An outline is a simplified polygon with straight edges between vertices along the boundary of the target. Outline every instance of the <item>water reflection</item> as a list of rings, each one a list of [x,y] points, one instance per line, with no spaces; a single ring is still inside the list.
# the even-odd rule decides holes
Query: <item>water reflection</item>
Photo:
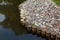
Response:
[[[46,40],[46,39],[39,37],[35,36],[37,35],[28,34],[24,34],[24,35],[17,36],[16,38],[19,40]]]
[[[6,5],[11,5],[13,4],[8,2],[2,1],[0,4],[1,6]]]
[[[3,28],[2,24],[1,26],[0,24],[0,40],[14,40],[15,36],[16,37],[14,33],[11,28],[7,29]]]
[[[19,0],[14,1],[16,0],[3,0],[5,1],[0,0],[0,3],[7,3],[8,2],[14,4],[12,5],[11,5],[7,4],[9,5],[4,5],[0,6],[0,13],[5,15],[6,17],[6,19],[2,22],[0,24],[4,26],[4,28],[12,28],[12,29],[15,33],[16,35],[23,34],[27,33],[26,29],[22,26],[20,22],[20,18],[19,15],[20,15],[18,11],[18,5],[20,4]],[[1,19],[0,20],[2,20],[2,17],[0,16]]]
[[[4,21],[6,18],[4,14],[0,13],[0,23]]]
[[[0,18],[0,20],[4,19],[2,18],[6,19],[2,21],[1,20],[0,26],[0,40],[25,40],[25,38],[27,40],[31,39],[30,40],[34,39],[32,40],[40,40],[40,38],[36,36],[30,35],[32,34],[27,34],[27,32],[23,25],[20,23],[20,16],[18,15],[20,15],[18,11],[18,5],[22,2],[26,0],[7,0],[3,1],[1,0],[0,1],[0,3],[3,3],[2,7],[0,4],[0,14],[1,12],[0,16],[1,15]],[[4,3],[7,3],[4,1],[8,1],[7,2],[14,4],[13,5],[9,5],[8,3],[8,5],[4,5]],[[5,16],[5,17],[2,16],[1,14],[2,14],[6,15]],[[23,34],[25,35],[22,35]],[[26,38],[26,37],[27,37],[28,38]],[[42,40],[43,40],[43,39],[42,38]],[[24,39],[23,39],[23,38],[24,38]]]
[[[2,27],[4,26],[0,25],[0,40],[45,40],[43,37],[43,39],[40,37],[35,36],[37,35],[28,34],[16,35],[15,34],[13,30],[11,28],[7,29],[6,29]]]

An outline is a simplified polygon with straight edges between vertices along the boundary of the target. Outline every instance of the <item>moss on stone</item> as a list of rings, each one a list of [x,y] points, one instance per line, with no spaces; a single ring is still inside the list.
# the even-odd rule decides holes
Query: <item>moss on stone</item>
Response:
[[[32,23],[31,25],[33,26],[37,26],[36,25]]]

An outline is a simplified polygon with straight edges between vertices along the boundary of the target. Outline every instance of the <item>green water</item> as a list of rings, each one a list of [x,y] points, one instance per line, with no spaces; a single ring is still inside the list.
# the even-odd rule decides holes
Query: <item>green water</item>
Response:
[[[19,15],[18,5],[26,0],[1,0],[0,1],[0,3],[3,1],[10,3],[13,3],[10,5],[11,4],[7,5],[0,5],[0,13],[4,14],[6,17],[5,21],[4,21],[1,23],[0,24],[1,25],[5,26],[3,27],[6,28],[12,28],[15,33],[18,34],[22,34],[26,33],[26,29],[24,28],[25,27],[21,25],[19,16],[20,14]]]

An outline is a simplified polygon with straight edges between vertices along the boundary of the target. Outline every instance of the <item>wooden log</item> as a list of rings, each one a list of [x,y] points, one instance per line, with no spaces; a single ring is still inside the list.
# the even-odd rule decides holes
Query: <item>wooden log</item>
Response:
[[[37,26],[33,26],[32,29],[32,34],[36,34],[37,30]]]
[[[25,23],[24,24],[25,28],[27,28],[29,24],[27,22]]]
[[[31,33],[32,29],[32,26],[30,25],[29,24],[26,28],[29,33]]]
[[[41,31],[42,33],[41,27],[37,27],[37,36],[41,36]]]
[[[56,40],[60,40],[60,34],[57,34],[56,36]]]
[[[56,32],[55,31],[51,31],[51,40],[55,40],[56,38]]]
[[[42,28],[42,32],[40,33],[42,33],[42,37],[44,37],[45,39],[46,35],[46,28]]]
[[[47,40],[51,40],[51,37],[50,39],[51,35],[51,31],[50,28],[46,28],[46,38]]]

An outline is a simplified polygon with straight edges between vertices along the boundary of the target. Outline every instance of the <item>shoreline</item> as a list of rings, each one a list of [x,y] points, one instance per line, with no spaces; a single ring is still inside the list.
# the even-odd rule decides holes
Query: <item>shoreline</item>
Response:
[[[32,24],[26,23],[24,19],[25,19],[24,13],[25,13],[23,9],[20,8],[21,6],[20,4],[19,9],[20,10],[19,13],[20,11],[20,16],[21,20],[20,20],[23,25],[25,25],[26,28],[28,32],[31,32],[33,34],[42,35],[42,37],[46,36],[44,37],[48,38],[48,40],[51,40],[49,39],[53,40],[59,40],[60,38],[60,32],[58,31],[59,32],[53,31],[52,30],[51,31],[52,27],[42,26],[43,27],[38,27],[34,25],[35,26],[30,25]],[[54,2],[52,3],[57,7],[58,7]],[[51,28],[51,29],[50,29],[50,28]]]

